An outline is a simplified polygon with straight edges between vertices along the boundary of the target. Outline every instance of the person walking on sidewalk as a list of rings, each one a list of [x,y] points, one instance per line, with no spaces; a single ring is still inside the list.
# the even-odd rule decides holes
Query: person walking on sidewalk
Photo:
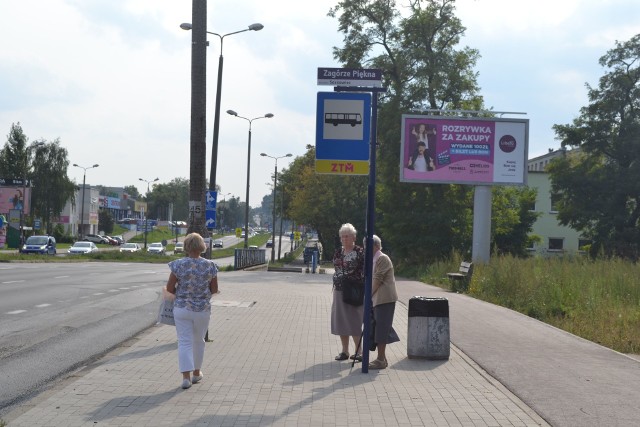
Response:
[[[179,369],[183,377],[182,388],[187,389],[204,378],[201,368],[203,362],[205,346],[205,335],[208,329],[211,309],[210,299],[212,295],[218,293],[217,268],[213,261],[202,258],[200,254],[206,250],[206,246],[202,237],[197,233],[190,233],[184,240],[184,251],[189,256],[172,261],[168,264],[171,271],[166,287],[168,291],[176,295],[174,306],[174,314],[178,343],[178,359]]]
[[[340,361],[349,359],[349,335],[353,338],[355,348],[358,349],[358,340],[362,330],[363,306],[353,306],[344,302],[342,296],[342,281],[345,277],[364,282],[364,251],[362,247],[355,245],[356,237],[356,229],[352,224],[348,223],[341,226],[339,233],[342,246],[337,248],[333,258],[335,272],[333,278],[333,300],[331,310],[331,333],[340,336],[342,350],[334,359]],[[361,354],[354,353],[352,359],[359,361],[363,360]]]
[[[399,341],[397,334],[392,327],[396,301],[398,300],[398,296],[396,288],[393,265],[389,257],[381,251],[382,247],[381,239],[377,235],[373,235],[373,265],[372,288],[372,303],[375,322],[374,341],[377,345],[377,358],[373,361],[369,363],[369,369],[385,369],[388,365],[385,352],[387,344]]]

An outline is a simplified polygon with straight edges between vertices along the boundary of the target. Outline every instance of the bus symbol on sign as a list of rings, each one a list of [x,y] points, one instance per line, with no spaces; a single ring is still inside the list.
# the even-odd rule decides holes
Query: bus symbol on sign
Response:
[[[324,122],[327,124],[332,124],[333,126],[337,126],[340,124],[346,124],[350,125],[354,127],[362,124],[362,118],[361,114],[357,113],[325,113],[325,117]]]

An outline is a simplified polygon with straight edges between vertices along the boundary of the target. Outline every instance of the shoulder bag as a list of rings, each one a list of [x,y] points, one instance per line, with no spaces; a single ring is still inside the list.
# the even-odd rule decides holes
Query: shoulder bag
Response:
[[[342,281],[342,294],[343,302],[350,305],[357,306],[362,306],[364,299],[364,285],[363,281],[343,276]]]

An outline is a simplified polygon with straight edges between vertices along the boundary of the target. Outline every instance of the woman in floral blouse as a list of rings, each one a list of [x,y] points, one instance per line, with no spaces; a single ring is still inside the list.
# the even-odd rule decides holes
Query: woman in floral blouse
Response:
[[[182,388],[187,389],[204,378],[200,369],[203,363],[205,344],[205,335],[209,325],[211,307],[210,302],[212,294],[218,293],[217,270],[215,262],[199,257],[206,248],[203,238],[197,233],[191,233],[184,239],[184,250],[188,256],[168,263],[171,271],[166,287],[168,291],[176,295],[174,306],[174,314],[178,343],[178,355],[179,369],[183,377]]]

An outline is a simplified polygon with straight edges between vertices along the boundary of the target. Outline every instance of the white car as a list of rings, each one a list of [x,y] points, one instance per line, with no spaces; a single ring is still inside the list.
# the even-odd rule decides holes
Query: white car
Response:
[[[152,243],[148,246],[147,251],[148,253],[159,254],[165,254],[165,248],[162,244],[162,243],[157,242],[159,243]]]
[[[174,249],[174,253],[184,253],[184,243],[182,242],[177,242],[175,245]]]
[[[93,242],[85,241],[75,242],[69,249],[68,252],[70,254],[87,254],[97,252],[99,251],[98,247]]]
[[[122,252],[127,252],[132,253],[141,251],[141,248],[139,244],[135,243],[126,243],[120,247],[119,251]]]

